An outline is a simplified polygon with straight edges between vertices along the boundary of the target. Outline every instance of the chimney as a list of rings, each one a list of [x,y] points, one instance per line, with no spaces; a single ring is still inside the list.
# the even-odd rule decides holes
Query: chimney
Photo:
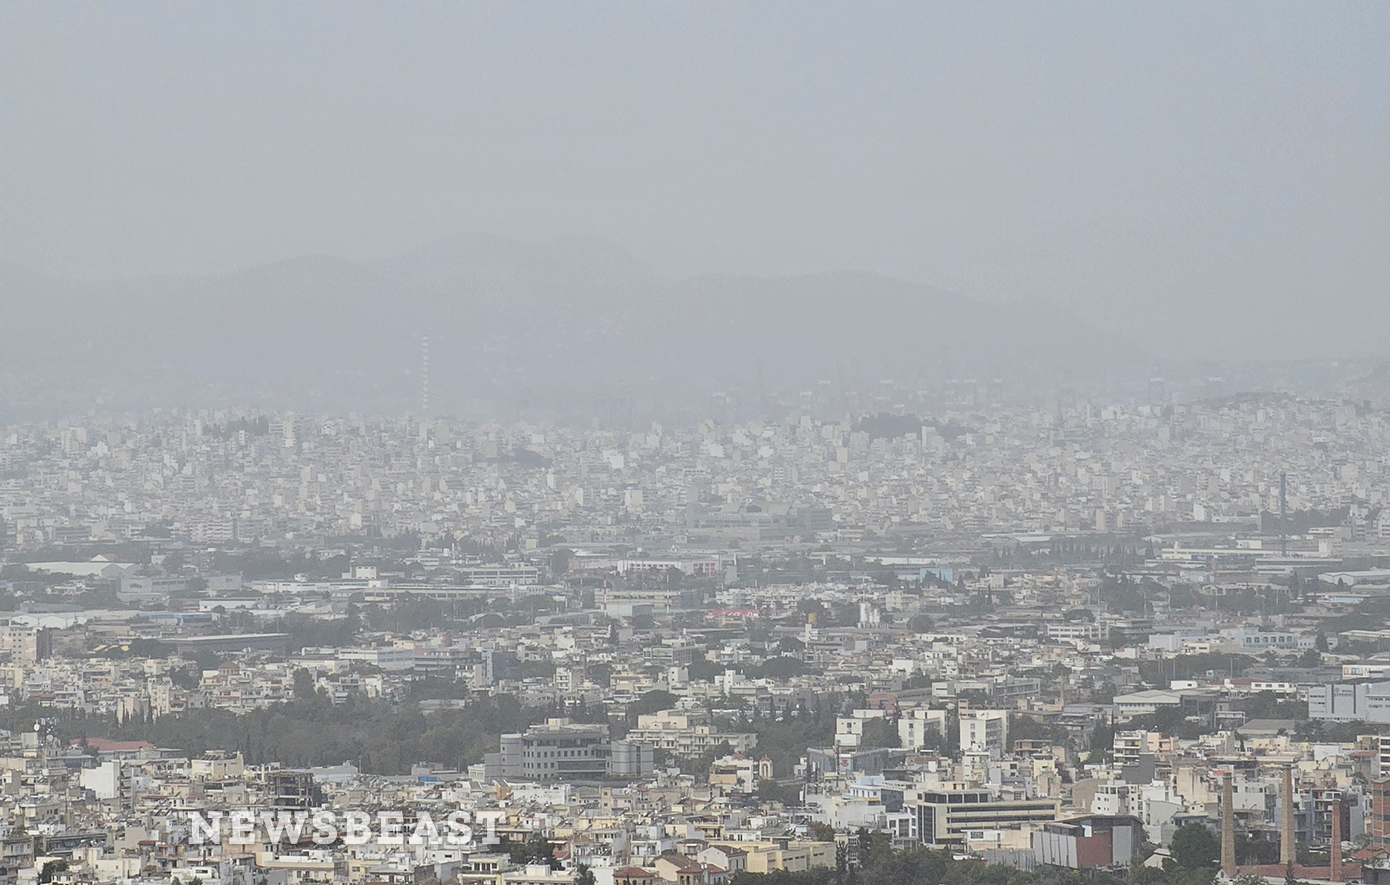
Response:
[[[1341,823],[1342,801],[1339,792],[1332,806],[1331,838],[1330,855],[1330,879],[1335,882],[1343,882],[1342,867],[1342,838]]]
[[[1235,852],[1232,774],[1229,770],[1224,774],[1222,796],[1221,819],[1221,869],[1226,876],[1233,877],[1237,874]]]
[[[1281,828],[1281,839],[1280,862],[1285,867],[1296,862],[1292,765],[1285,765],[1283,772],[1283,783],[1280,820]]]

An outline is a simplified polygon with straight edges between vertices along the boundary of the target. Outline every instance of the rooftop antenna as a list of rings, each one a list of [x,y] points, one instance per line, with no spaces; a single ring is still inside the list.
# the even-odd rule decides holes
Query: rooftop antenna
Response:
[[[1280,553],[1281,557],[1286,557],[1288,552],[1287,547],[1287,496],[1286,473],[1281,471],[1280,478]]]
[[[428,415],[430,407],[429,380],[429,337],[423,335],[421,349],[421,407],[423,415]]]

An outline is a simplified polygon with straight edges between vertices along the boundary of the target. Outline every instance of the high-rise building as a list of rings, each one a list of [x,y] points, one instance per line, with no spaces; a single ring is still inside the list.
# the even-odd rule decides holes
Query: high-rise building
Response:
[[[1390,848],[1390,777],[1372,783],[1370,787],[1371,803],[1371,812],[1367,827],[1367,834],[1375,847]]]
[[[933,846],[961,846],[969,830],[989,829],[1015,829],[1027,824],[1036,824],[1057,820],[1058,800],[1048,798],[1026,799],[1003,798],[987,789],[959,788],[960,789],[923,790],[905,803],[905,810],[916,815],[917,831],[922,843]]]
[[[611,776],[643,777],[653,772],[654,756],[651,748],[627,741],[610,742],[607,725],[573,723],[567,718],[551,718],[543,725],[532,726],[525,733],[501,735],[499,752],[485,756],[485,776],[494,779],[556,780],[596,779]]]

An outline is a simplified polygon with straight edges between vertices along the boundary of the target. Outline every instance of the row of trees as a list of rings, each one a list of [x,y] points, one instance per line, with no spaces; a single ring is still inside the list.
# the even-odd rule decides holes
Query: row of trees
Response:
[[[1084,885],[1118,885],[1126,880],[1106,873],[1082,873],[1051,868],[1031,872],[1000,865],[989,865],[977,860],[955,860],[950,852],[921,848],[898,852],[889,850],[884,834],[861,834],[849,843],[842,844],[838,849],[835,868],[820,867],[798,872],[778,871],[764,874],[741,873],[733,877],[731,885]],[[1211,875],[1202,883],[1182,883],[1182,885],[1210,885]]]
[[[1145,866],[1139,857],[1134,858],[1127,878],[1103,871],[1074,871],[1048,867],[1027,871],[973,859],[956,859],[950,851],[917,847],[894,852],[886,834],[861,829],[837,846],[835,868],[823,867],[794,872],[742,873],[735,876],[730,885],[1083,885],[1121,885],[1213,885],[1220,845],[1212,830],[1194,822],[1179,828],[1172,841],[1170,858],[1160,867]],[[834,832],[819,824],[812,836],[825,840],[834,838]],[[1241,885],[1262,885],[1262,881],[1241,883]],[[1262,858],[1252,858],[1250,862],[1260,862]]]
[[[56,733],[60,738],[83,739],[92,736],[148,741],[158,746],[181,748],[195,755],[216,748],[241,753],[252,763],[278,762],[288,766],[300,767],[353,762],[369,774],[408,774],[411,764],[425,760],[461,769],[482,759],[484,753],[496,751],[500,734],[519,731],[544,718],[548,710],[523,707],[514,696],[503,695],[471,701],[465,708],[444,710],[426,716],[413,704],[396,704],[352,698],[337,706],[315,691],[307,671],[296,673],[296,699],[239,715],[223,709],[200,710],[193,714],[131,719],[118,723],[106,718],[79,716],[59,720]],[[39,708],[12,707],[4,710],[2,727],[29,728],[38,717],[52,714]]]

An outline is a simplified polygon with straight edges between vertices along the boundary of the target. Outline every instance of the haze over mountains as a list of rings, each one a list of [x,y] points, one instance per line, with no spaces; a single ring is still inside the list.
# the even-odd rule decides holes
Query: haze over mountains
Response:
[[[1068,378],[1147,372],[1149,357],[1058,309],[990,304],[876,274],[847,272],[772,278],[723,275],[666,281],[616,244],[590,237],[526,242],[484,235],[447,238],[387,260],[364,264],[324,257],[298,258],[221,276],[137,278],[98,282],[59,281],[9,266],[0,272],[0,305],[11,333],[0,367],[4,408],[27,414],[144,405],[239,406],[402,412],[420,409],[421,338],[429,337],[431,399],[434,412],[484,414],[521,403],[541,408],[602,397],[630,397],[670,403],[704,401],[716,390],[766,398],[824,386],[870,388],[888,379],[910,388],[956,378],[1003,379],[1013,390],[1044,390]]]

